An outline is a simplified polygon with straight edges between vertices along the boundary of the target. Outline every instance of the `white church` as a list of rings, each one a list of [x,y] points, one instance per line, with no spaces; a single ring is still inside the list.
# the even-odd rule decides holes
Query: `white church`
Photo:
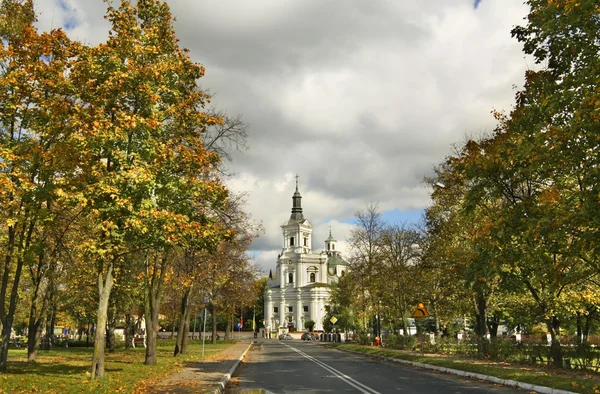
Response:
[[[311,320],[315,322],[314,331],[323,331],[323,318],[326,312],[324,307],[329,304],[330,292],[330,285],[336,281],[347,272],[347,264],[336,247],[336,241],[331,235],[331,229],[329,236],[325,241],[325,250],[318,253],[312,252],[312,224],[304,217],[301,205],[301,197],[296,179],[296,189],[292,198],[293,202],[290,218],[281,226],[283,247],[281,253],[278,257],[276,271],[274,276],[271,272],[265,294],[265,302],[264,309],[266,326],[270,332],[283,332],[306,331],[305,322]]]

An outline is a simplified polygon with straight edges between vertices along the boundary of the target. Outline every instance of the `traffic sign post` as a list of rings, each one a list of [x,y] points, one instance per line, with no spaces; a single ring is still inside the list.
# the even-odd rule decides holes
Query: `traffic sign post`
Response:
[[[334,316],[332,316],[330,320],[330,321],[333,325],[332,332],[332,338],[334,342],[337,342],[337,335],[336,337],[334,326],[335,328],[335,323],[339,320]]]
[[[422,319],[430,317],[430,315],[424,303],[423,302],[419,302],[417,306],[414,310],[412,314],[412,317],[416,319]],[[423,327],[421,327],[421,353],[423,356],[424,352],[424,340]]]

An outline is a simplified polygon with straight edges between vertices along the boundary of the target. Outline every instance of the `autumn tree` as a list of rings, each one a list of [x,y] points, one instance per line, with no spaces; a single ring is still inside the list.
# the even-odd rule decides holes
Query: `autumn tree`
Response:
[[[383,257],[381,262],[384,266],[382,272],[382,301],[388,320],[397,324],[402,327],[404,335],[408,335],[408,318],[417,302],[421,287],[423,278],[427,273],[421,270],[421,256],[423,249],[423,234],[416,229],[412,228],[406,223],[398,223],[385,226],[381,234]]]
[[[0,33],[3,43],[0,53],[0,125],[1,129],[0,140],[0,200],[2,227],[0,234],[4,259],[0,272],[0,320],[2,327],[2,342],[0,352],[0,371],[5,371],[8,345],[24,267],[32,270],[31,282],[35,289],[32,302],[31,333],[33,340],[37,337],[40,323],[39,314],[34,309],[39,306],[43,291],[44,276],[51,259],[57,256],[50,251],[46,229],[53,225],[55,207],[61,204],[61,188],[69,182],[78,162],[69,153],[73,148],[70,137],[74,134],[65,121],[73,112],[73,87],[67,77],[80,46],[71,42],[61,30],[54,30],[48,33],[39,34],[33,25],[35,18],[32,1],[4,0],[0,7]],[[35,349],[29,349],[30,359],[34,358]]]
[[[96,327],[105,327],[109,297],[119,268],[130,254],[140,252],[146,286],[146,320],[148,337],[146,364],[154,364],[156,360],[156,337],[161,290],[170,266],[173,247],[188,242],[209,244],[227,236],[218,227],[212,210],[225,201],[227,191],[213,172],[219,156],[206,151],[202,141],[202,134],[209,125],[221,122],[201,110],[210,97],[198,88],[197,81],[204,73],[203,67],[191,61],[186,51],[179,48],[168,6],[164,2],[148,0],[133,6],[127,1],[122,1],[119,7],[108,6],[107,19],[113,24],[107,42],[85,50],[70,76],[78,88],[78,115],[72,119],[72,126],[81,134],[82,167],[77,174],[85,188],[87,215],[95,224],[95,236],[79,247],[96,263],[99,301]],[[101,377],[104,373],[104,332],[99,329],[96,333],[92,377]]]

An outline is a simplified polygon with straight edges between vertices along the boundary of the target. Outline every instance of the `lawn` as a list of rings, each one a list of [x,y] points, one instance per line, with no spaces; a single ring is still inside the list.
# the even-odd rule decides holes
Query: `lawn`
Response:
[[[185,361],[202,361],[202,342],[192,340],[189,345],[189,354],[173,357],[174,341],[157,341],[158,364],[153,366],[143,365],[145,352],[143,347],[132,349],[118,349],[112,354],[107,353],[105,362],[106,374],[104,378],[92,381],[90,377],[92,348],[58,348],[48,351],[40,351],[36,363],[28,363],[26,349],[9,349],[8,368],[7,373],[0,373],[0,393],[122,393],[145,392],[145,387],[150,387],[160,380],[181,370]],[[215,345],[205,343],[204,357],[207,358],[230,346],[232,342],[221,341]]]
[[[482,374],[501,378],[574,392],[588,394],[600,394],[600,375],[589,371],[562,370],[545,367],[493,362],[482,360],[447,357],[434,354],[421,356],[420,353],[349,344],[339,344],[335,343],[330,346],[343,350],[399,359]]]

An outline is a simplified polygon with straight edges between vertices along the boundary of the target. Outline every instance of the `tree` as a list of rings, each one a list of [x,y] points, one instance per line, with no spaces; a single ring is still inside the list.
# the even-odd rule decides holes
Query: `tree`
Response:
[[[204,150],[201,136],[208,126],[221,121],[201,111],[210,97],[198,88],[197,81],[204,74],[204,68],[192,62],[186,51],[178,47],[168,6],[163,1],[139,1],[135,7],[125,0],[118,8],[109,5],[107,16],[112,28],[107,42],[86,50],[79,58],[77,65],[70,75],[76,85],[80,87],[78,112],[71,125],[81,133],[82,167],[80,173],[88,201],[86,213],[95,221],[96,242],[88,242],[85,246],[88,256],[96,262],[99,302],[96,327],[106,326],[106,312],[115,274],[127,255],[139,251],[145,272],[146,294],[146,320],[148,337],[146,364],[156,363],[155,348],[161,290],[171,262],[171,249],[181,243],[193,241],[209,244],[226,236],[216,224],[212,209],[224,202],[228,192],[214,174],[219,157]],[[104,336],[101,329],[97,331],[91,376],[100,378],[104,373]]]
[[[380,282],[384,256],[382,250],[381,237],[384,225],[381,215],[376,204],[371,204],[364,210],[356,212],[357,226],[352,230],[349,242],[351,249],[349,264],[350,270],[355,273],[356,277],[359,281],[360,307],[357,317],[362,321],[361,330],[366,334],[368,325],[367,323],[375,314],[376,307],[381,299],[382,291]]]
[[[511,32],[524,46],[524,52],[533,56],[536,63],[544,65],[540,70],[527,72],[525,86],[518,94],[515,108],[504,130],[510,131],[512,143],[519,144],[516,154],[521,155],[533,153],[523,170],[537,175],[544,183],[538,183],[526,202],[532,211],[529,217],[539,222],[536,232],[543,236],[536,238],[532,231],[528,238],[538,252],[534,258],[539,272],[540,265],[547,268],[543,272],[559,280],[550,297],[541,293],[539,287],[527,284],[541,310],[545,310],[547,328],[552,336],[552,352],[555,365],[562,365],[562,360],[555,300],[570,283],[577,282],[577,276],[586,274],[583,265],[588,266],[593,273],[598,271],[598,250],[600,200],[597,191],[598,185],[600,118],[598,113],[600,62],[600,11],[593,0],[575,2],[566,0],[554,1],[529,0],[530,11],[526,26],[516,26]]]
[[[44,232],[40,228],[46,226],[53,220],[52,210],[61,198],[60,188],[69,182],[76,163],[67,152],[74,147],[70,144],[70,137],[73,133],[64,120],[72,112],[73,90],[67,76],[73,65],[73,57],[80,47],[71,42],[61,30],[54,30],[49,33],[39,34],[33,26],[35,19],[32,1],[3,0],[0,6],[0,34],[3,44],[0,54],[0,130],[0,206],[2,225],[0,232],[4,260],[0,270],[0,324],[2,328],[2,339],[0,349],[0,371],[5,371],[9,340],[24,266],[34,269],[31,279],[36,288],[32,304],[32,336],[39,327],[38,313],[33,308],[38,307],[44,273],[48,264]],[[34,358],[35,349],[29,348],[30,358]]]
[[[451,270],[464,286],[472,300],[479,346],[479,351],[483,354],[487,354],[487,341],[486,336],[490,327],[493,333],[498,322],[488,313],[495,294],[500,287],[500,267],[495,255],[495,245],[489,242],[489,229],[497,219],[496,214],[497,199],[491,198],[485,189],[478,189],[474,170],[479,168],[479,161],[486,139],[481,143],[470,140],[453,156],[448,158],[437,170],[437,177],[428,181],[435,190],[432,196],[435,203],[427,210],[428,225],[430,232],[430,259],[433,255],[444,256],[450,264]]]

